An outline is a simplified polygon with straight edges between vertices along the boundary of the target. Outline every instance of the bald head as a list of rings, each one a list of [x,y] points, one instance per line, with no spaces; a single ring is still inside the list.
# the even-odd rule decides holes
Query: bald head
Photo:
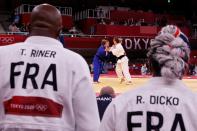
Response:
[[[115,93],[112,87],[108,86],[104,87],[103,87],[100,92],[100,95],[104,95],[107,94],[113,96],[111,97],[115,97]]]
[[[55,7],[51,5],[47,4],[41,4],[37,6],[33,9],[33,10],[31,14],[30,27],[30,35],[33,36],[45,36],[49,37],[56,38],[58,37],[60,32],[62,28],[62,19],[60,11]]]

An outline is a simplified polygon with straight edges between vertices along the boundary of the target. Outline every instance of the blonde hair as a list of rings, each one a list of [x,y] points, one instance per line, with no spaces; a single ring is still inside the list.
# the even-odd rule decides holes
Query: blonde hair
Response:
[[[105,42],[109,42],[110,41],[106,39],[102,39],[101,41],[101,45],[105,45],[107,43]]]

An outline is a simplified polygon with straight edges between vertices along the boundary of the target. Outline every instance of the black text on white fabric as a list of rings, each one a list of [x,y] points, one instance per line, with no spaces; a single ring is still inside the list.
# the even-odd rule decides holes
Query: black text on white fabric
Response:
[[[127,125],[128,131],[132,131],[137,128],[140,130],[141,127],[142,129],[142,126],[146,126],[146,131],[160,131],[162,127],[167,131],[167,130],[172,131],[176,131],[178,128],[182,130],[180,131],[186,131],[184,121],[182,115],[183,114],[177,113],[174,115],[174,119],[171,120],[171,129],[167,129],[162,125],[165,123],[164,119],[164,115],[161,114],[163,113],[157,112],[153,112],[149,111],[145,112],[141,111],[132,111],[127,113]],[[136,121],[135,117],[136,118],[141,118],[139,117],[146,118],[146,123],[144,123],[141,121]],[[156,124],[152,121],[156,119],[157,119],[157,123]]]
[[[136,98],[136,104],[145,104],[147,103],[153,105],[159,105],[174,106],[178,106],[180,102],[179,98],[177,97],[171,96],[167,96],[157,95],[159,96],[154,95],[150,95],[149,97],[149,101],[148,101],[145,99],[144,99],[142,95],[137,95]]]
[[[56,64],[50,64],[45,72],[43,72],[43,68],[42,71],[42,73],[45,73],[44,77],[43,79],[39,79],[39,81],[42,80],[42,84],[40,85],[37,84],[36,79],[38,75],[40,70],[41,70],[39,64],[35,63],[26,63],[22,61],[18,62],[15,62],[11,63],[10,76],[10,85],[12,89],[16,88],[15,85],[16,81],[15,80],[16,77],[23,77],[22,86],[21,88],[26,89],[27,89],[27,82],[31,82],[32,84],[33,89],[44,89],[46,85],[50,85],[53,89],[55,91],[57,91],[57,81],[56,68]],[[48,79],[51,74],[52,78],[51,80]],[[25,71],[25,73],[23,74],[20,72]],[[33,73],[31,72],[33,69]]]

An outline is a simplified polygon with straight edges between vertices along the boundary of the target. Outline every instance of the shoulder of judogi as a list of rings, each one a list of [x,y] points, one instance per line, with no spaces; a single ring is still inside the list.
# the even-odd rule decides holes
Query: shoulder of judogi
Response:
[[[152,80],[149,80],[146,84],[133,90],[131,90],[116,97],[113,101],[114,107],[115,107],[117,112],[121,112],[121,110],[123,110],[127,108],[128,104],[140,105],[140,100],[144,100],[147,105],[149,103],[151,99],[158,97],[158,98],[162,97],[162,99],[173,98],[180,100],[184,103],[190,102],[191,103],[192,98],[194,99],[193,103],[197,103],[196,97],[197,99],[197,94],[193,92],[186,86],[184,84],[181,80],[176,81],[174,84],[170,85],[167,86],[161,82],[160,80],[160,84],[155,84],[159,82],[159,81],[152,82],[154,81]],[[155,79],[153,80],[158,80],[159,79]]]
[[[118,109],[115,110],[118,112],[125,108],[126,105],[127,107],[128,102],[133,101],[137,100],[136,99],[135,97],[139,94],[143,93],[141,92],[146,92],[146,90],[149,91],[148,87],[145,85],[143,86],[137,87],[136,89],[130,90],[116,97],[113,101],[114,107]]]
[[[123,48],[122,44],[120,43],[116,45],[116,48]]]

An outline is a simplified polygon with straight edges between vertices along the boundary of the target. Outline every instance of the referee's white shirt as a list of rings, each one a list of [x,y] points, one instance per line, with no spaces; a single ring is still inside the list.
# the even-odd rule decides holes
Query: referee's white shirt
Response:
[[[175,80],[172,82],[168,83],[161,77],[153,77],[148,83],[141,87],[131,91],[129,91],[121,95],[114,99],[107,109],[102,120],[100,127],[100,131],[197,131],[197,99],[196,94],[189,90],[184,84],[181,80]]]
[[[95,94],[92,88],[92,84],[88,67],[84,59],[79,55],[67,49],[63,48],[62,44],[57,40],[49,37],[31,36],[25,42],[7,46],[0,47],[0,131],[35,131],[59,131],[97,131],[99,124],[99,117]]]

